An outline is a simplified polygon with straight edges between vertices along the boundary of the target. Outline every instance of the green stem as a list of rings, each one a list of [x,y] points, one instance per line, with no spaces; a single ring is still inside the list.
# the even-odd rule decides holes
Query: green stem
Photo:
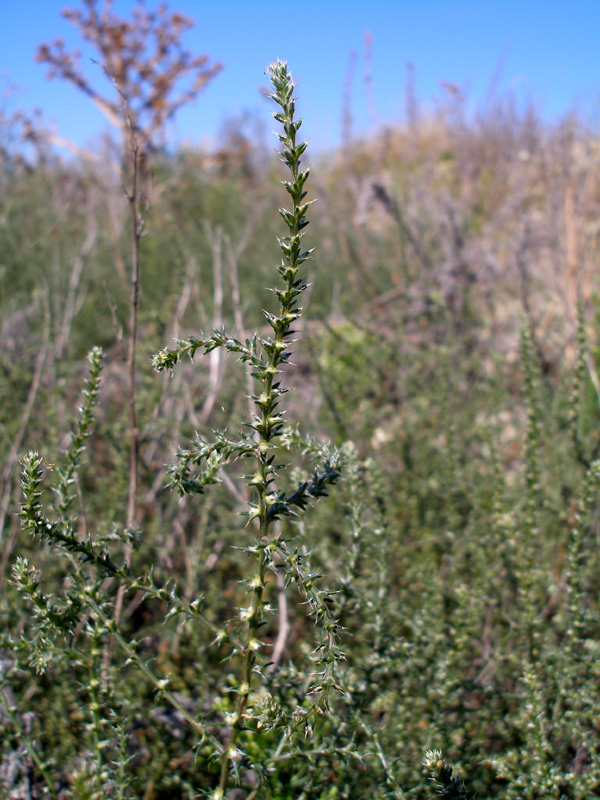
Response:
[[[209,740],[220,754],[222,751],[222,745],[198,720],[194,718],[166,687],[165,681],[158,678],[123,637],[118,630],[113,620],[108,619],[94,599],[88,595],[88,601],[95,613],[104,624],[117,643],[123,650],[130,661],[134,663],[165,698],[202,737]]]
[[[253,426],[258,435],[256,452],[257,470],[251,481],[259,496],[252,516],[259,520],[259,539],[254,550],[257,560],[257,571],[251,582],[252,594],[243,658],[242,680],[238,688],[234,714],[229,737],[222,760],[219,786],[215,798],[222,798],[227,788],[232,760],[237,756],[236,744],[244,725],[244,715],[251,689],[252,673],[261,644],[257,633],[262,617],[266,569],[275,543],[270,540],[270,527],[273,520],[270,508],[277,496],[272,487],[275,471],[272,452],[275,439],[279,437],[284,417],[276,411],[281,391],[275,380],[280,371],[279,367],[288,360],[286,338],[290,333],[291,325],[300,315],[300,309],[294,310],[297,298],[304,288],[297,279],[299,266],[309,255],[300,252],[302,229],[307,223],[304,216],[307,206],[302,204],[305,193],[302,189],[308,173],[300,174],[300,157],[304,151],[306,144],[296,145],[296,133],[301,123],[294,120],[293,82],[285,64],[278,62],[268,69],[274,91],[272,97],[283,110],[274,116],[283,126],[285,133],[279,136],[283,145],[282,158],[291,171],[292,181],[285,184],[293,200],[293,210],[280,212],[289,229],[289,236],[280,241],[284,257],[279,271],[285,282],[285,290],[277,292],[280,303],[279,316],[266,315],[275,333],[274,340],[263,340],[263,360],[257,376],[262,383],[261,393],[253,399],[259,410]]]

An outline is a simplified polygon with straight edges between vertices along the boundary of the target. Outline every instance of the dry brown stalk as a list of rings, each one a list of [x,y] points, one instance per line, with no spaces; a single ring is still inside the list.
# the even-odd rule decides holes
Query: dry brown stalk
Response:
[[[131,20],[125,20],[114,14],[112,0],[83,0],[83,9],[65,9],[62,15],[78,28],[84,41],[91,43],[99,53],[99,63],[119,90],[116,97],[107,97],[99,93],[81,69],[81,53],[77,50],[69,52],[61,39],[40,45],[35,60],[50,65],[49,78],[59,77],[74,85],[87,95],[127,140],[129,121],[123,114],[123,101],[127,108],[132,128],[142,134],[145,141],[151,143],[164,132],[165,125],[183,105],[193,101],[222,68],[220,64],[210,64],[208,55],[194,55],[183,47],[180,37],[195,24],[184,14],[169,11],[166,3],[161,3],[156,12],[145,9],[143,1],[135,7]],[[182,78],[191,83],[180,90]]]
[[[568,310],[574,320],[576,316],[577,303],[579,299],[578,276],[577,272],[578,258],[577,235],[574,190],[573,181],[568,181],[565,192],[565,217],[567,260],[566,285],[569,309]]]

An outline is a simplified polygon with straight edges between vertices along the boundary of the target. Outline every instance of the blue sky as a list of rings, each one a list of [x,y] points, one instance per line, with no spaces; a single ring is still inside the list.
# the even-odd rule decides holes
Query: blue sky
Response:
[[[551,121],[574,109],[592,125],[600,121],[600,0],[349,0],[297,0],[293,2],[172,0],[168,6],[195,19],[197,26],[184,37],[188,49],[208,54],[225,68],[193,106],[182,110],[169,134],[171,141],[217,144],[223,120],[249,113],[264,117],[269,130],[268,104],[260,95],[266,65],[278,57],[287,59],[296,79],[306,134],[319,149],[340,143],[343,99],[351,52],[357,53],[351,97],[355,134],[362,135],[381,125],[403,123],[406,107],[406,63],[413,62],[416,94],[424,111],[434,106],[444,95],[442,80],[463,87],[472,107],[484,103],[492,85],[500,92],[512,91],[520,104],[532,100],[544,119]],[[107,126],[100,112],[78,91],[58,80],[47,81],[45,66],[33,62],[37,44],[60,37],[70,46],[81,45],[75,28],[60,16],[62,7],[77,7],[77,0],[0,0],[0,87],[4,112],[41,110],[46,119],[55,121],[59,134],[83,146],[92,143]],[[365,83],[365,31],[371,34],[373,103],[369,103]],[[114,0],[114,12],[129,17],[134,0]],[[91,75],[100,71],[88,59],[94,52],[83,49],[85,70]]]

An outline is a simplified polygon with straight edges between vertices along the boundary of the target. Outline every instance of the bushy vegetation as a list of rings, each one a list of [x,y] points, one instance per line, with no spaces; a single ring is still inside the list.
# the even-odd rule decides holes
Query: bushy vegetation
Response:
[[[0,202],[2,457],[1,507],[0,796],[14,798],[353,798],[585,799],[600,796],[598,490],[600,462],[596,276],[600,164],[597,139],[571,119],[550,128],[501,99],[469,120],[454,100],[433,116],[346,146],[309,171],[288,67],[280,62],[269,67],[283,165],[240,128],[219,154],[161,150],[154,128],[137,121],[126,94],[111,110],[123,118],[122,139],[99,165],[90,154],[62,162],[38,135],[36,163],[25,163],[4,131]]]

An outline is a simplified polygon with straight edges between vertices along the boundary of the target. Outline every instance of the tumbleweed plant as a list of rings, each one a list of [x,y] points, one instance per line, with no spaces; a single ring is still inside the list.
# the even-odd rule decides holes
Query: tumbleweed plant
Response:
[[[342,454],[334,448],[304,438],[287,423],[282,405],[296,327],[303,311],[299,301],[306,288],[300,269],[312,252],[303,244],[309,206],[306,187],[309,171],[301,166],[306,143],[296,138],[302,122],[295,115],[294,83],[285,62],[279,61],[267,68],[278,110],[274,116],[280,127],[281,158],[290,174],[283,184],[290,198],[289,209],[279,209],[288,232],[279,239],[282,258],[278,268],[281,284],[272,290],[279,306],[275,312],[264,311],[272,335],[255,335],[242,342],[223,331],[178,340],[175,348],[162,350],[151,359],[156,371],[171,370],[184,358],[223,348],[249,368],[257,390],[251,398],[255,411],[237,436],[219,432],[211,442],[201,438],[180,452],[170,472],[170,486],[181,495],[202,495],[225,466],[243,458],[249,500],[237,546],[254,566],[244,579],[246,602],[227,620],[215,620],[200,596],[184,601],[175,583],[159,586],[150,570],[138,575],[129,567],[128,552],[136,537],[129,526],[106,537],[92,530],[82,537],[72,515],[76,472],[88,438],[99,387],[102,353],[96,348],[90,356],[92,367],[79,420],[59,478],[52,512],[46,511],[41,485],[49,468],[35,452],[24,457],[22,519],[27,530],[68,557],[68,593],[59,603],[41,591],[34,570],[23,558],[16,562],[13,581],[29,599],[41,622],[30,642],[32,666],[43,672],[67,645],[74,663],[88,670],[89,752],[72,780],[85,778],[100,791],[127,793],[119,740],[127,723],[128,699],[115,697],[114,669],[99,659],[104,641],[115,640],[127,665],[135,665],[163,699],[172,705],[196,736],[196,757],[206,761],[208,774],[215,773],[212,788],[209,780],[201,787],[219,800],[233,783],[260,792],[262,782],[298,739],[310,731],[327,709],[332,691],[337,691],[336,665],[342,657],[331,589],[320,587],[319,572],[311,567],[306,548],[297,537],[299,517],[339,479]],[[194,715],[178,693],[170,689],[170,676],[159,676],[110,613],[110,594],[121,587],[167,604],[167,619],[178,615],[207,629],[231,669],[224,696],[208,713]],[[300,694],[287,709],[266,688],[273,665],[269,657],[278,620],[273,600],[277,585],[295,584],[316,625],[315,646]],[[305,477],[286,479],[288,454],[297,445],[314,464]],[[123,556],[115,554],[111,539],[124,543]],[[87,635],[89,650],[79,644],[82,634]],[[51,780],[46,779],[46,790],[55,795]],[[262,737],[262,747],[256,748],[256,737]]]
[[[206,485],[215,481],[220,466],[237,457],[245,458],[251,466],[247,478],[253,494],[247,513],[248,522],[254,529],[254,542],[243,547],[256,563],[255,573],[248,581],[249,604],[241,610],[241,647],[235,647],[235,655],[241,659],[242,671],[235,688],[235,704],[229,717],[230,731],[224,747],[219,784],[214,797],[222,797],[228,785],[230,771],[244,755],[240,743],[242,734],[253,714],[251,701],[255,673],[261,678],[264,643],[260,638],[260,630],[270,609],[265,601],[267,573],[282,569],[288,579],[297,583],[324,634],[316,663],[320,668],[311,687],[314,709],[325,709],[330,690],[335,684],[334,667],[341,654],[337,641],[338,623],[329,613],[327,592],[318,589],[317,577],[306,565],[304,555],[293,548],[276,524],[283,517],[294,517],[313,500],[326,494],[327,487],[338,479],[338,453],[326,453],[323,461],[310,476],[291,491],[278,488],[277,478],[282,466],[277,457],[286,428],[281,399],[288,389],[282,384],[282,368],[289,363],[294,326],[303,313],[298,300],[306,289],[300,270],[312,251],[304,249],[304,229],[308,224],[305,186],[310,172],[300,166],[307,142],[296,142],[301,120],[295,120],[294,85],[286,63],[280,61],[269,67],[268,74],[274,91],[270,96],[281,109],[273,115],[284,131],[278,135],[282,146],[281,157],[292,177],[283,183],[291,201],[291,210],[279,209],[289,234],[279,240],[283,259],[277,270],[284,286],[272,290],[279,303],[278,313],[264,312],[274,335],[267,338],[257,335],[242,342],[218,330],[207,338],[180,340],[174,350],[164,349],[153,358],[156,370],[172,368],[185,356],[192,358],[199,349],[207,353],[221,346],[248,365],[258,388],[252,399],[257,411],[247,425],[252,432],[234,441],[223,433],[212,443],[199,442],[194,448],[183,451],[171,473],[171,485],[181,493],[202,493]],[[294,724],[310,713],[303,708]]]

